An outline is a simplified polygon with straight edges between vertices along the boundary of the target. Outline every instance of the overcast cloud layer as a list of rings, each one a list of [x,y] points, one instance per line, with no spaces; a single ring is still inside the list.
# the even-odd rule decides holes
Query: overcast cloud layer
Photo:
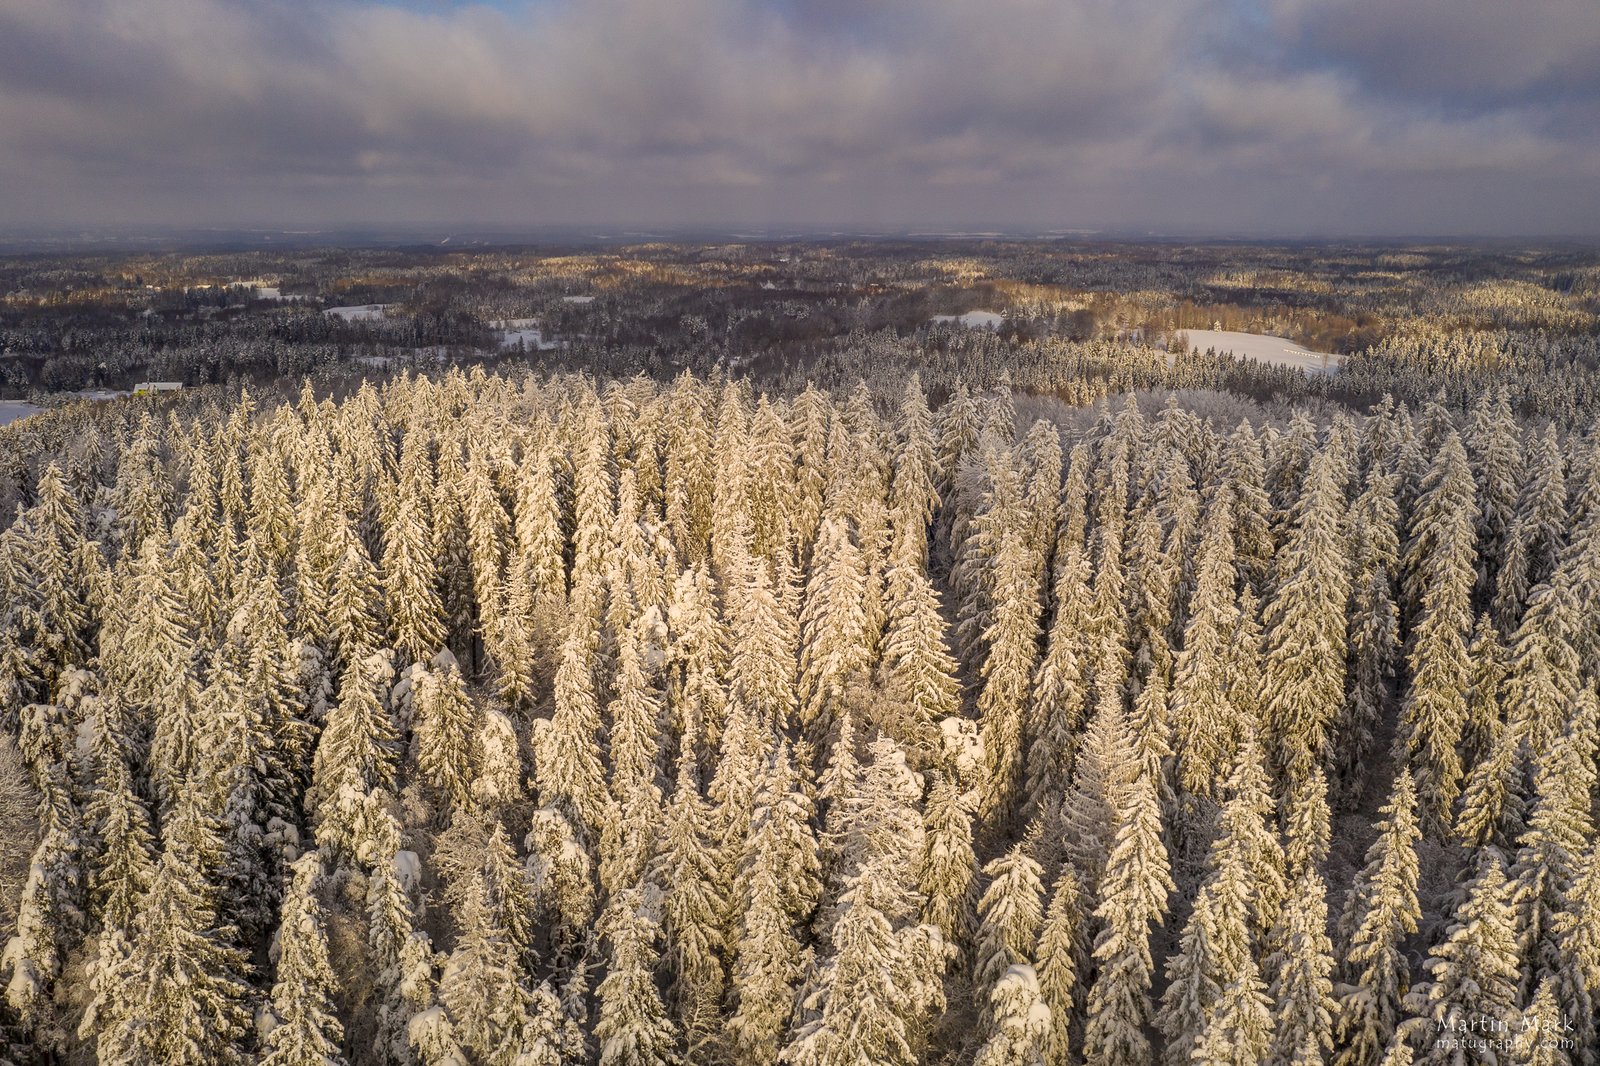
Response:
[[[600,0],[482,4],[297,0],[0,0],[0,224],[350,225],[408,223],[841,226],[874,228],[1115,227],[1202,233],[1600,234],[1600,9],[1590,0]]]

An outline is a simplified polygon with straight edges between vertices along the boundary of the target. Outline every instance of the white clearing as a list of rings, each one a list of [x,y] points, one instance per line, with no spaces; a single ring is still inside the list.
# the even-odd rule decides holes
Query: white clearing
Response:
[[[571,304],[587,304],[593,302],[595,298],[593,295],[568,295],[561,298],[563,302]]]
[[[384,304],[371,304],[356,306],[344,306],[325,309],[324,314],[339,318],[346,322],[379,320],[385,318],[387,309],[394,305]]]
[[[531,351],[541,351],[554,350],[560,347],[559,343],[553,339],[547,340],[537,326],[538,318],[503,320],[492,324],[501,332],[500,346],[502,350],[520,348]]]
[[[1186,337],[1191,348],[1202,353],[1213,349],[1220,354],[1230,353],[1236,356],[1267,363],[1292,367],[1314,373],[1334,373],[1339,370],[1343,357],[1335,354],[1314,352],[1283,338],[1243,332],[1212,330],[1180,330],[1179,334]]]
[[[22,401],[0,401],[0,426],[28,417],[39,412],[41,408]]]
[[[958,316],[950,315],[934,315],[931,321],[938,323],[956,322],[969,328],[998,329],[1005,321],[1004,314],[979,310],[974,310]]]

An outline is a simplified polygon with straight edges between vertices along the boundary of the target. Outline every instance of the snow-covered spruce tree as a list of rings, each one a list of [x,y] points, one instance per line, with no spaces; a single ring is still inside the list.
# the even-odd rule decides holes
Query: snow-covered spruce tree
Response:
[[[565,547],[560,500],[558,496],[556,462],[553,442],[546,439],[525,452],[514,503],[512,525],[516,556],[522,561],[530,593],[535,601],[550,597],[564,597],[566,590]]]
[[[61,1047],[61,1037],[50,1002],[54,984],[60,973],[63,956],[83,925],[83,889],[80,871],[83,829],[80,816],[70,806],[47,819],[44,832],[30,859],[28,875],[18,902],[16,930],[0,957],[0,975],[6,976],[5,1000],[42,1048]]]
[[[1265,609],[1264,709],[1275,769],[1287,780],[1303,776],[1313,764],[1326,760],[1329,750],[1329,730],[1336,721],[1344,692],[1343,676],[1346,644],[1344,607],[1348,598],[1348,565],[1341,530],[1343,506],[1332,458],[1320,451],[1313,458],[1290,517],[1286,544],[1278,557],[1276,594]]]
[[[385,653],[356,657],[347,667],[338,700],[317,743],[310,788],[305,803],[315,823],[319,846],[354,855],[360,833],[358,824],[351,817],[354,812],[342,794],[349,791],[359,797],[376,790],[392,791],[395,782],[397,737],[390,714],[378,696],[379,686],[386,688],[391,667]]]
[[[85,817],[100,845],[88,863],[90,913],[101,922],[88,978],[93,998],[79,1025],[77,1035],[83,1041],[94,1040],[98,1059],[111,1062],[118,1030],[130,1008],[132,976],[128,969],[137,917],[156,875],[153,833],[148,808],[133,789],[132,777],[116,743],[107,741],[103,729],[96,734],[98,773]]]
[[[1367,486],[1352,506],[1350,523],[1351,583],[1348,611],[1348,659],[1347,690],[1339,724],[1339,742],[1334,754],[1334,778],[1340,798],[1352,798],[1363,781],[1368,755],[1373,751],[1380,724],[1387,719],[1400,647],[1399,616],[1394,597],[1394,578],[1398,563],[1398,506],[1394,497],[1394,478],[1375,465],[1369,473]]]
[[[596,405],[588,407],[582,415],[584,443],[580,452],[574,456],[575,520],[571,585],[575,587],[587,579],[603,577],[610,540],[610,533],[615,516],[614,472],[608,446],[610,435],[601,410]]]
[[[638,882],[650,857],[651,843],[659,817],[662,799],[659,781],[661,707],[645,675],[638,626],[631,626],[620,635],[618,645],[618,669],[614,684],[615,696],[608,709],[610,721],[611,795],[619,816],[602,828],[602,883],[613,890]]]
[[[1050,1009],[1042,998],[1037,975],[1031,966],[1020,964],[1009,968],[990,993],[989,1009],[994,1019],[990,1036],[978,1052],[974,1066],[1040,1066],[1045,1060],[1053,1020]]]
[[[666,616],[669,634],[666,656],[666,702],[672,727],[685,751],[697,742],[713,748],[720,738],[726,713],[727,694],[723,679],[727,664],[727,635],[724,622],[717,609],[716,594],[708,567],[702,564],[680,573],[673,586]]]
[[[1433,1041],[1430,1045],[1426,1036],[1441,1032],[1510,1032],[1519,1020],[1516,1012],[1518,972],[1513,910],[1509,886],[1499,857],[1487,850],[1478,855],[1476,876],[1468,888],[1467,896],[1441,943],[1434,946],[1424,967],[1432,979],[1413,988],[1404,999],[1413,1017],[1402,1028],[1422,1034],[1413,1044],[1426,1043],[1417,1061],[1434,1066],[1463,1061],[1490,1064],[1500,1061],[1488,1041]]]
[[[482,873],[475,874],[465,891],[465,907],[458,917],[462,932],[440,979],[439,998],[448,1016],[453,1040],[487,1066],[557,1066],[564,1061],[571,1042],[560,1003],[545,983],[531,989],[512,958],[504,926],[498,921]],[[442,1022],[438,1012],[423,1012],[410,1022],[412,1045],[426,1044],[430,1037],[425,1030]]]
[[[920,569],[926,566],[928,557],[929,524],[938,505],[936,441],[919,374],[913,373],[907,381],[899,411],[897,430],[899,442],[895,455],[890,490],[890,513],[895,545],[892,555],[898,564],[913,564]]]
[[[1280,851],[1265,821],[1271,800],[1259,749],[1248,733],[1227,785],[1228,801],[1222,812],[1221,834],[1212,846],[1208,875],[1180,941],[1180,952],[1168,962],[1169,984],[1156,1020],[1167,1039],[1165,1062],[1186,1062],[1207,1039],[1219,1039],[1212,1030],[1231,1031],[1236,1025],[1254,1035],[1254,990],[1263,982],[1258,962],[1270,924],[1275,920],[1283,895]],[[1236,997],[1226,1008],[1239,1016],[1219,1021],[1217,1016],[1231,987]]]
[[[729,695],[757,716],[759,721],[777,728],[787,727],[795,713],[798,622],[791,603],[790,573],[786,565],[770,569],[765,562],[751,558],[739,534],[729,534],[734,542],[726,548],[725,610],[732,629],[732,644],[729,665]]]
[[[1516,515],[1516,508],[1523,471],[1523,460],[1516,424],[1506,390],[1501,389],[1481,396],[1474,407],[1464,439],[1473,473],[1480,513],[1478,548],[1478,569],[1475,600],[1480,605],[1487,602],[1494,590],[1496,576],[1504,569]]]
[[[1063,849],[1074,866],[1087,893],[1096,896],[1116,829],[1115,794],[1119,782],[1132,776],[1136,760],[1128,720],[1118,700],[1101,702],[1091,719],[1074,762],[1071,786],[1062,804],[1060,816],[1063,832]]]
[[[133,987],[127,990],[126,1010],[117,1012],[117,1032],[100,1046],[109,1051],[112,1063],[162,1062],[180,1066],[244,1062],[250,1019],[245,1004],[248,992],[246,958],[233,942],[234,930],[217,923],[217,895],[213,879],[223,849],[216,818],[200,808],[196,791],[179,796],[174,813],[163,828],[163,851],[145,906],[136,920],[132,954],[127,969]]]
[[[1254,959],[1247,957],[1240,970],[1221,991],[1193,1054],[1194,1061],[1221,1066],[1248,1066],[1263,1061],[1268,1051],[1272,1020],[1269,1000]]]
[[[1560,945],[1555,922],[1571,892],[1587,845],[1595,836],[1592,797],[1596,782],[1593,756],[1600,713],[1593,690],[1585,689],[1576,702],[1560,743],[1540,753],[1533,807],[1509,873],[1520,973],[1519,998],[1524,1001],[1533,993],[1537,972],[1555,970],[1560,964]]]
[[[1461,787],[1462,770],[1457,749],[1464,724],[1465,697],[1471,680],[1471,666],[1465,651],[1472,622],[1470,599],[1475,576],[1476,510],[1472,477],[1459,436],[1449,436],[1423,484],[1411,524],[1411,545],[1406,558],[1408,576],[1415,585],[1417,618],[1408,653],[1411,683],[1403,706],[1399,737],[1415,770],[1424,827],[1443,837]]]
[[[740,879],[740,918],[735,957],[733,987],[736,1004],[726,1029],[739,1060],[769,1066],[777,1060],[783,1028],[792,1011],[794,989],[802,973],[801,946],[796,928],[814,911],[820,888],[816,843],[810,825],[811,803],[800,785],[786,743],[777,747],[760,777]]]
[[[1230,435],[1224,448],[1221,463],[1222,479],[1229,486],[1232,497],[1233,539],[1241,575],[1258,596],[1265,596],[1271,589],[1275,548],[1271,526],[1271,502],[1265,488],[1265,461],[1260,442],[1248,422],[1241,422]]]
[[[1004,820],[1012,810],[1022,782],[1022,724],[1038,658],[1038,590],[1026,545],[1019,531],[1003,538],[995,563],[995,621],[983,635],[990,652],[982,665],[982,688],[978,696],[978,712],[987,764],[981,801],[983,817],[991,822]]]
[[[201,690],[194,642],[184,623],[189,609],[174,591],[168,575],[164,543],[153,537],[144,542],[128,575],[128,586],[118,594],[118,615],[123,622],[119,631],[102,638],[102,654],[109,684],[134,711],[153,723],[149,770],[162,806],[170,811],[182,782],[192,772],[197,756],[193,744]]]
[[[678,1050],[679,1037],[656,987],[654,973],[660,955],[655,944],[661,930],[655,911],[659,903],[658,892],[652,886],[625,889],[614,895],[601,924],[610,947],[608,973],[597,988],[599,1015],[594,1031],[600,1046],[600,1066],[665,1066],[680,1061]]]
[[[1313,864],[1303,867],[1281,912],[1278,927],[1270,938],[1276,948],[1266,967],[1274,973],[1271,990],[1275,1019],[1274,1033],[1268,1063],[1272,1066],[1294,1066],[1323,1061],[1332,1047],[1333,1018],[1338,1008],[1330,978],[1334,967],[1331,941],[1327,932],[1328,912],[1325,883]]]
[[[375,1031],[374,1050],[382,1062],[400,1066],[411,1066],[416,1060],[410,1041],[410,1021],[434,1007],[433,952],[428,935],[417,928],[416,908],[399,877],[399,854],[393,851],[387,856],[376,854],[367,887],[368,940],[378,997],[374,1012]],[[434,1041],[431,1051],[446,1051],[440,1045],[448,1034],[437,1029],[428,1034]]]
[[[774,558],[790,540],[788,505],[794,491],[794,461],[789,429],[780,412],[767,394],[762,393],[751,418],[745,454],[746,472],[746,493],[753,552],[762,559]]]
[[[1567,490],[1564,473],[1565,458],[1556,439],[1554,426],[1547,426],[1543,434],[1535,434],[1527,450],[1528,460],[1511,535],[1513,539],[1504,566],[1498,571],[1494,609],[1508,629],[1514,627],[1528,589],[1550,579],[1568,532]]]
[[[1053,605],[1054,611],[1045,652],[1036,671],[1026,716],[1025,809],[1031,816],[1056,808],[1067,791],[1072,759],[1086,710],[1088,691],[1083,633],[1089,622],[1091,608],[1088,563],[1081,546],[1071,542],[1058,549]]]
[[[983,874],[989,880],[978,905],[979,920],[976,938],[975,985],[979,990],[991,989],[1012,965],[1030,965],[1034,964],[1039,929],[1043,914],[1043,888],[1040,864],[1027,853],[1028,841],[1023,841],[983,867]]]
[[[414,485],[402,482],[394,521],[384,536],[384,599],[389,617],[389,628],[395,644],[410,663],[426,663],[445,642],[445,609],[438,598],[438,575],[434,560],[434,546],[430,543],[426,496],[419,496]]]
[[[1579,627],[1580,610],[1576,597],[1577,575],[1566,568],[1530,592],[1527,608],[1511,640],[1511,650],[1503,696],[1507,712],[1507,740],[1516,746],[1515,765],[1522,782],[1531,781],[1534,759],[1551,748],[1559,738],[1577,693],[1581,670],[1572,640]],[[1523,784],[1514,784],[1516,801],[1527,799]]]
[[[1553,922],[1558,951],[1555,966],[1546,976],[1562,1018],[1573,1027],[1573,1039],[1579,1048],[1596,1047],[1597,1021],[1595,1006],[1600,994],[1600,845],[1591,845],[1582,858],[1564,906]],[[1577,1063],[1593,1062],[1592,1052],[1588,1058],[1578,1056]]]
[[[665,521],[674,543],[686,561],[695,565],[705,561],[709,548],[713,480],[712,463],[712,438],[709,430],[702,384],[686,371],[676,380],[667,396],[667,429],[665,445]]]
[[[712,445],[712,477],[707,509],[708,519],[709,549],[715,576],[725,586],[733,576],[736,558],[728,554],[741,534],[748,540],[748,498],[749,464],[746,456],[749,415],[747,396],[748,383],[729,380],[724,385],[716,413]]]
[[[543,804],[558,807],[590,839],[595,839],[610,816],[610,802],[599,757],[600,715],[588,650],[577,626],[564,644],[554,684],[555,711],[547,726],[535,726],[535,776]]]
[[[1230,493],[1224,488],[1216,493],[1207,510],[1199,542],[1195,592],[1191,599],[1181,649],[1177,657],[1169,701],[1179,785],[1190,795],[1216,798],[1224,776],[1223,767],[1232,764],[1240,730],[1237,711],[1229,697],[1226,681],[1228,646],[1238,622]]]
[[[1417,895],[1419,871],[1416,843],[1419,838],[1415,791],[1409,771],[1402,770],[1396,779],[1389,803],[1383,809],[1377,838],[1367,852],[1367,862],[1349,892],[1339,927],[1342,964],[1334,1066],[1369,1066],[1384,1053],[1399,1021],[1401,1001],[1409,988],[1410,966],[1402,951],[1402,938],[1416,932],[1421,913]]]
[[[843,698],[846,687],[864,677],[870,666],[865,598],[867,575],[865,558],[842,520],[824,515],[800,619],[800,696],[801,724],[818,735],[826,735]]]
[[[537,906],[536,918],[547,931],[551,954],[559,964],[572,964],[585,948],[596,914],[597,890],[591,856],[580,842],[577,830],[562,812],[554,808],[541,808],[533,813],[524,843],[526,852],[525,873]]]
[[[909,711],[909,720],[899,725],[906,734],[926,733],[959,710],[960,694],[956,662],[948,651],[945,624],[940,612],[938,593],[918,564],[908,560],[894,564],[888,575],[888,623],[883,645],[883,685],[889,697]]]
[[[1050,1032],[1044,1059],[1046,1066],[1067,1066],[1071,1061],[1071,1043],[1078,1019],[1076,1006],[1080,984],[1088,973],[1087,919],[1076,876],[1069,865],[1063,865],[1050,892],[1036,948],[1036,968],[1041,1000],[1049,1008],[1051,1017]]]
[[[345,1062],[340,1050],[344,1030],[335,1014],[332,1000],[337,982],[329,957],[324,917],[315,893],[322,873],[320,857],[313,851],[301,856],[293,865],[293,882],[284,897],[282,919],[275,942],[276,967],[271,1002],[272,1026],[266,1037],[262,1066],[341,1066]]]
[[[973,849],[972,816],[972,798],[962,791],[957,781],[948,774],[935,775],[929,790],[925,810],[924,846],[917,873],[919,891],[923,899],[923,920],[939,929],[944,939],[958,950],[965,950],[972,932],[976,862]]]
[[[1144,1030],[1151,1017],[1150,987],[1153,969],[1150,947],[1150,927],[1164,922],[1169,894],[1174,890],[1163,834],[1160,807],[1148,764],[1139,763],[1113,778],[1112,808],[1118,825],[1099,887],[1100,901],[1094,913],[1102,928],[1093,950],[1100,969],[1088,992],[1084,1058],[1092,1066],[1135,1066],[1149,1061],[1150,1049]]]
[[[1575,1039],[1565,1036],[1570,1024],[1560,1014],[1551,982],[1548,978],[1540,981],[1536,992],[1519,1020],[1520,1031],[1514,1034],[1516,1061],[1532,1066],[1562,1066],[1573,1061],[1572,1049],[1586,1045],[1577,1045]]]
[[[662,886],[661,910],[673,1005],[691,1050],[715,1029],[726,976],[722,959],[728,949],[723,925],[731,889],[721,865],[711,809],[701,794],[697,765],[691,750],[679,762],[676,787],[666,807],[664,826],[652,865],[651,879]]]
[[[868,746],[869,760],[843,782],[824,781],[824,787],[833,786],[823,837],[828,885],[832,896],[837,899],[867,861],[882,863],[874,890],[875,904],[893,924],[907,920],[922,908],[917,889],[918,862],[924,851],[924,822],[919,806],[922,794],[922,779],[910,769],[904,752],[888,737],[878,736]],[[819,915],[819,927],[826,931],[836,916],[835,908],[825,907]]]
[[[477,748],[482,716],[469,695],[454,657],[448,652],[441,652],[416,678],[413,694],[412,760],[420,776],[435,797],[441,812],[470,802],[472,785],[479,761]]]
[[[62,673],[68,668],[83,665],[89,656],[94,627],[93,609],[99,598],[96,590],[103,565],[98,552],[84,533],[84,512],[70,486],[64,480],[59,463],[51,461],[40,476],[37,488],[38,502],[19,518],[19,528],[26,532],[26,544],[18,556],[17,586],[22,593],[19,613],[24,623],[23,641],[31,650],[31,671],[40,681],[42,698],[54,699]]]
[[[944,1006],[942,979],[948,948],[935,926],[897,922],[893,915],[904,908],[897,856],[872,855],[846,886],[831,934],[833,953],[822,961],[812,994],[802,1005],[802,1021],[779,1061],[800,1066],[851,1063],[911,1064],[918,1060],[930,1013]]]
[[[826,450],[829,424],[834,415],[833,406],[826,393],[810,381],[792,401],[789,408],[789,424],[795,463],[793,496],[789,503],[789,518],[798,558],[808,560],[817,535],[822,512],[828,473]]]

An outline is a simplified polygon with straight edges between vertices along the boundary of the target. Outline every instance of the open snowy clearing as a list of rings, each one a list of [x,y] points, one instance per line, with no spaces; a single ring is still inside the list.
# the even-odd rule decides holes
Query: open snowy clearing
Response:
[[[595,298],[593,295],[568,295],[561,298],[563,302],[571,304],[585,304],[592,303]]]
[[[1280,337],[1241,332],[1212,330],[1182,330],[1179,335],[1186,336],[1192,349],[1202,352],[1214,349],[1218,354],[1231,353],[1236,356],[1273,364],[1293,367],[1315,373],[1333,373],[1338,371],[1343,359],[1341,355],[1314,352]]]
[[[41,408],[22,401],[0,401],[0,425],[5,425],[40,412]]]
[[[554,340],[547,340],[539,328],[525,328],[502,331],[500,345],[502,349],[514,349],[522,347],[528,350],[538,350],[542,351],[553,350],[561,346]]]
[[[324,309],[324,314],[339,318],[346,322],[379,320],[385,318],[387,309],[394,305],[384,304],[371,304],[355,306],[344,306]]]
[[[979,310],[974,310],[958,316],[952,315],[934,315],[931,321],[937,323],[944,323],[955,322],[970,328],[998,329],[1005,321],[1004,314]]]

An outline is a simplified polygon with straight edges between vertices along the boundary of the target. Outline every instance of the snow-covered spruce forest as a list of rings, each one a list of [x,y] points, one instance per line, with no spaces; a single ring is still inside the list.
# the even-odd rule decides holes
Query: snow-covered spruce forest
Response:
[[[1594,1063],[1600,968],[1600,851],[1594,845],[1600,613],[1600,436],[1518,420],[1500,389],[1459,410],[1386,401],[1369,411],[1227,426],[1173,402],[1158,412],[1112,397],[1078,428],[1022,419],[1009,392],[882,395],[867,389],[760,394],[740,380],[495,376],[479,371],[365,386],[340,401],[123,403],[44,414],[7,432],[32,436],[21,505],[0,538],[0,848],[10,937],[3,954],[5,1055],[12,1062],[333,1064],[834,1066],[928,1062],[994,1065]]]

